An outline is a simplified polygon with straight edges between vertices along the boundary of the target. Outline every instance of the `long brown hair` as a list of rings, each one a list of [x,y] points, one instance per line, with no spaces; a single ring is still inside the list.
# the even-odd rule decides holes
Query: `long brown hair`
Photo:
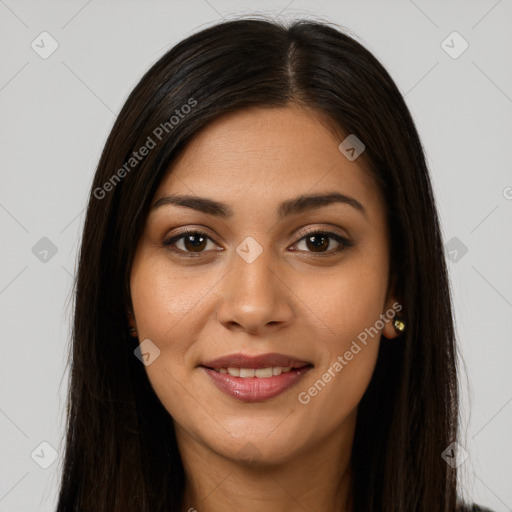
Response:
[[[280,108],[294,102],[316,110],[343,133],[356,135],[367,147],[362,155],[386,199],[391,241],[391,274],[407,325],[406,333],[392,342],[381,343],[376,369],[359,407],[352,461],[354,511],[447,512],[457,509],[456,473],[440,455],[456,438],[458,427],[458,401],[452,304],[438,216],[423,149],[411,115],[395,83],[379,62],[364,46],[329,22],[298,20],[288,25],[253,17],[219,23],[194,34],[174,46],[147,71],[124,104],[103,149],[90,194],[79,259],[75,293],[66,443],[57,511],[180,512],[185,479],[170,416],[152,390],[144,367],[134,354],[138,342],[128,335],[127,312],[131,307],[129,277],[135,248],[143,230],[150,202],[168,168],[196,133],[222,114],[252,106]],[[142,158],[133,157],[143,145],[150,149]]]

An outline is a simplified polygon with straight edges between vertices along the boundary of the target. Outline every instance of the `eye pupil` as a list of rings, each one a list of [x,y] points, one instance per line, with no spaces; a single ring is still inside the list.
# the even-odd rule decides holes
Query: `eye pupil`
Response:
[[[329,237],[322,234],[317,234],[307,237],[307,240],[308,248],[310,248],[310,243],[312,243],[312,247],[315,249],[324,249],[328,248],[329,244]],[[322,241],[318,244],[316,244],[312,241],[316,239],[320,239]]]
[[[206,244],[206,237],[203,236],[199,234],[190,234],[185,237],[185,246],[187,250],[191,249],[189,248],[203,250]],[[200,239],[200,241],[195,243],[192,241],[195,239]],[[189,243],[192,243],[192,245],[188,246]]]

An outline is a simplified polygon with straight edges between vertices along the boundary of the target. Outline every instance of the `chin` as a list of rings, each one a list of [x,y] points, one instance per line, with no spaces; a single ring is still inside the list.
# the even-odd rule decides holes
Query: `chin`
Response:
[[[291,441],[294,437],[286,434],[286,440],[281,436],[277,436],[271,440],[268,436],[269,430],[263,436],[257,437],[253,435],[249,435],[235,439],[231,438],[227,440],[227,444],[222,446],[212,446],[212,449],[224,457],[238,463],[242,466],[253,467],[260,467],[278,465],[288,462],[298,456],[296,442],[290,442],[290,446],[287,446],[286,441]]]

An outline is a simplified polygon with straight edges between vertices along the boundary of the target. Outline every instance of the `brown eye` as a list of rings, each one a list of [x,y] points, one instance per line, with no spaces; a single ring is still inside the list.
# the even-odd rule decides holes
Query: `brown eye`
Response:
[[[185,249],[194,252],[199,252],[205,248],[206,244],[207,238],[199,234],[188,234],[183,237]]]
[[[168,239],[163,242],[164,246],[169,247],[172,252],[179,253],[183,253],[184,256],[198,256],[203,252],[207,245],[208,241],[212,241],[206,233],[194,230],[183,232]],[[179,246],[181,242],[182,247]]]
[[[341,252],[355,245],[350,240],[335,233],[317,230],[309,233],[298,241],[297,244],[299,244],[303,241],[305,242],[306,250],[298,249],[301,251],[320,254],[331,254]],[[335,243],[333,249],[331,242],[333,239]]]
[[[307,247],[314,252],[318,251],[322,252],[323,250],[328,248],[330,241],[328,236],[318,234],[316,235],[310,235],[305,238]]]

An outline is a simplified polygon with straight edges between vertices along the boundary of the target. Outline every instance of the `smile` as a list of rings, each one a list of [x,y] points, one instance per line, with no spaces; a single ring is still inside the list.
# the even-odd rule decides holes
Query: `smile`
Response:
[[[291,367],[282,367],[272,367],[255,369],[253,368],[222,368],[218,369],[214,368],[212,369],[222,374],[228,374],[235,377],[246,378],[254,377],[261,378],[268,378],[273,376],[277,376],[291,371]]]
[[[309,370],[313,369],[312,363],[289,356],[274,353],[255,356],[240,354],[234,354],[222,357],[212,361],[205,362],[199,366],[208,376],[211,382],[226,395],[243,402],[259,402],[271,399],[283,393],[299,382]]]

